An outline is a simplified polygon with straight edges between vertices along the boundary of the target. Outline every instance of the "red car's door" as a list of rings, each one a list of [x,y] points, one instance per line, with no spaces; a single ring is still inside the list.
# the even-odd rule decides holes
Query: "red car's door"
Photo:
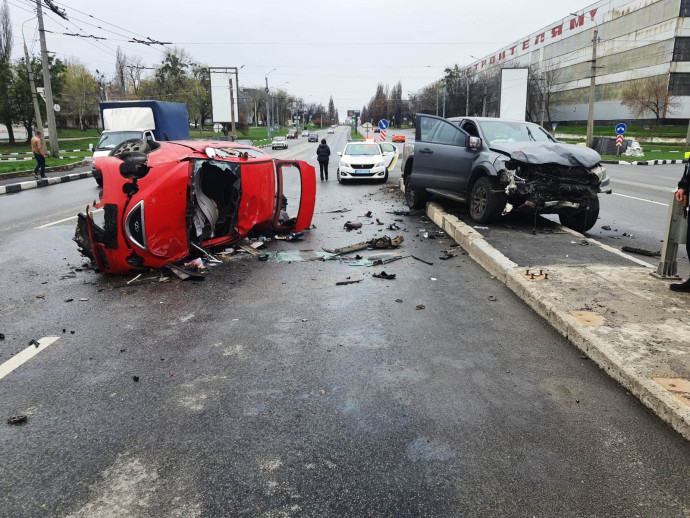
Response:
[[[315,168],[309,164],[303,161],[282,161],[278,160],[275,162],[277,177],[277,187],[276,204],[273,224],[276,229],[280,229],[279,219],[280,215],[283,191],[283,168],[290,167],[294,167],[299,171],[301,188],[300,205],[296,223],[292,230],[298,232],[310,227],[314,211],[316,191],[316,179]]]

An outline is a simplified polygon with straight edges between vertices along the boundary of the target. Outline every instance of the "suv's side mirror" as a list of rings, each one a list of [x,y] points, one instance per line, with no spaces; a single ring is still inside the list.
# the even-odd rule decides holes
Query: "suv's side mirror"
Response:
[[[475,149],[483,147],[482,146],[482,141],[480,137],[470,136],[468,139],[468,145],[467,147]]]

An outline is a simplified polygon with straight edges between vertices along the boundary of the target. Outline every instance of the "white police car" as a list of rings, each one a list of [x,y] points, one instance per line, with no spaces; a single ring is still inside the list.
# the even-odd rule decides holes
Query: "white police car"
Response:
[[[348,143],[343,152],[338,152],[340,159],[336,177],[339,183],[354,179],[372,179],[387,182],[389,171],[395,164],[399,154],[396,146],[390,143],[378,143],[371,139],[362,141],[353,141]]]

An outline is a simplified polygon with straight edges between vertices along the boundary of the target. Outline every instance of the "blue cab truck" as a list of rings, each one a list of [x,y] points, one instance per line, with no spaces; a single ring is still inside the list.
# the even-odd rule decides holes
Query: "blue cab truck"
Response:
[[[123,142],[133,139],[138,139],[149,141],[190,140],[189,124],[186,104],[153,100],[137,100],[135,101],[115,101],[99,103],[102,126],[104,130],[94,151],[94,158],[107,155]],[[93,167],[92,171],[97,184],[102,186],[102,174]]]

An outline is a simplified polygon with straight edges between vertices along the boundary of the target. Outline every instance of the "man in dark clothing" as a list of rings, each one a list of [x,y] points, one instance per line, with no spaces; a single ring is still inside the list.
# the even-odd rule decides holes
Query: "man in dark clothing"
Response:
[[[679,202],[684,204],[685,215],[687,219],[688,201],[688,196],[690,193],[690,164],[686,164],[683,176],[678,185],[678,190],[676,193],[676,200]],[[682,283],[671,284],[669,288],[673,291],[690,293],[690,278]],[[690,224],[688,228],[686,240],[686,249],[690,259]]]
[[[320,144],[317,149],[317,158],[320,167],[320,171],[321,181],[324,181],[324,175],[327,182],[328,180],[328,163],[330,155],[330,149],[327,144],[325,139],[322,139]]]

